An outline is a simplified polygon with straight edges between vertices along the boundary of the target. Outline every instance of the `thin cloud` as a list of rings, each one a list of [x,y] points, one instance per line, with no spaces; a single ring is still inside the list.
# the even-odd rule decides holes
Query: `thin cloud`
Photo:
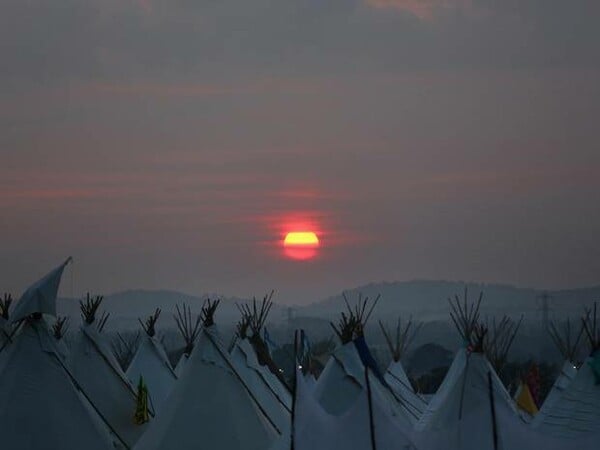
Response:
[[[366,0],[366,3],[370,6],[381,9],[394,9],[409,12],[413,14],[421,20],[431,21],[442,12],[455,11],[470,13],[474,11],[474,7],[473,0]]]

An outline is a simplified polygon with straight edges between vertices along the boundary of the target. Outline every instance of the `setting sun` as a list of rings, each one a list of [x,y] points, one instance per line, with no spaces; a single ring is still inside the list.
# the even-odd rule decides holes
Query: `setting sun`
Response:
[[[286,234],[283,244],[286,255],[291,258],[304,260],[313,258],[316,254],[320,243],[317,234],[311,231],[293,231]]]

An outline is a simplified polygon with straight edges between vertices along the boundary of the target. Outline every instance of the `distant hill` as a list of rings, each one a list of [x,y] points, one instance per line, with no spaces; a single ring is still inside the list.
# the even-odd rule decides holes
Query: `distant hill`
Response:
[[[483,292],[482,315],[498,316],[504,314],[517,317],[522,314],[528,319],[541,318],[539,295],[546,292],[551,296],[550,305],[550,317],[580,316],[584,306],[590,306],[594,300],[600,300],[600,286],[567,290],[546,291],[529,288],[521,288],[508,285],[438,281],[410,281],[406,282],[389,282],[373,283],[345,291],[350,303],[356,302],[359,293],[372,299],[381,293],[381,298],[373,313],[373,319],[382,318],[395,321],[395,317],[412,315],[419,320],[447,320],[450,309],[447,300],[457,294],[462,301],[465,285],[467,287],[469,299],[476,300],[480,292]],[[312,317],[331,318],[346,309],[341,293],[296,310],[297,315]]]
[[[445,281],[407,281],[374,283],[346,290],[350,302],[356,302],[359,292],[373,299],[380,293],[381,298],[373,313],[371,325],[379,318],[390,323],[399,316],[407,317],[411,315],[418,320],[447,322],[449,309],[447,299],[456,294],[462,299],[465,283]],[[113,294],[106,295],[101,309],[108,311],[111,315],[107,329],[134,328],[138,326],[137,318],[149,315],[157,308],[163,309],[159,324],[164,327],[175,327],[173,316],[176,304],[187,303],[195,314],[199,312],[206,297],[223,299],[217,313],[217,322],[228,326],[240,320],[236,303],[245,303],[248,299],[231,297],[227,298],[215,294],[196,296],[168,290],[130,290]],[[466,283],[470,299],[475,299],[483,290],[482,315],[496,316],[504,314],[517,317],[523,313],[528,321],[540,320],[539,296],[545,291],[497,284],[470,283]],[[287,319],[292,319],[292,326],[314,327],[325,334],[332,333],[327,322],[346,309],[341,293],[310,305],[292,307],[274,304],[268,322],[288,325]],[[594,300],[600,300],[600,286],[567,290],[547,291],[550,296],[551,317],[580,316],[584,306],[590,306]],[[79,299],[61,298],[58,303],[59,314],[71,316],[79,323]],[[436,334],[433,328],[428,334]],[[307,321],[315,318],[317,322]]]

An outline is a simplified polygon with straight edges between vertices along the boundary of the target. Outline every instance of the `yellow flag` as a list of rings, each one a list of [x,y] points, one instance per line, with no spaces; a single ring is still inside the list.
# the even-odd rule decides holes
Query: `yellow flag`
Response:
[[[530,390],[526,383],[521,382],[518,392],[515,399],[518,407],[531,415],[535,415],[539,410],[534,400]]]
[[[138,384],[137,395],[136,409],[134,417],[134,422],[138,425],[144,424],[149,421],[148,404],[148,392],[147,387],[144,382],[141,376]]]

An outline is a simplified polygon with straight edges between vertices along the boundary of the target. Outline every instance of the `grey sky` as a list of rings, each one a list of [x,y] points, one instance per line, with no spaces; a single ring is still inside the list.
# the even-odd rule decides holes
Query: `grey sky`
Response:
[[[136,1],[96,0],[53,2],[7,0],[0,7],[0,237],[0,288],[18,293],[32,280],[69,254],[75,256],[75,291],[110,292],[130,287],[173,288],[194,293],[212,291],[240,295],[258,295],[276,287],[279,301],[306,302],[356,284],[382,279],[439,278],[505,282],[543,287],[564,287],[598,283],[600,270],[600,149],[597,126],[600,115],[600,3],[591,1],[514,0],[302,0]],[[277,244],[289,220],[311,221],[321,232],[323,246],[318,259],[304,264],[283,259]]]

